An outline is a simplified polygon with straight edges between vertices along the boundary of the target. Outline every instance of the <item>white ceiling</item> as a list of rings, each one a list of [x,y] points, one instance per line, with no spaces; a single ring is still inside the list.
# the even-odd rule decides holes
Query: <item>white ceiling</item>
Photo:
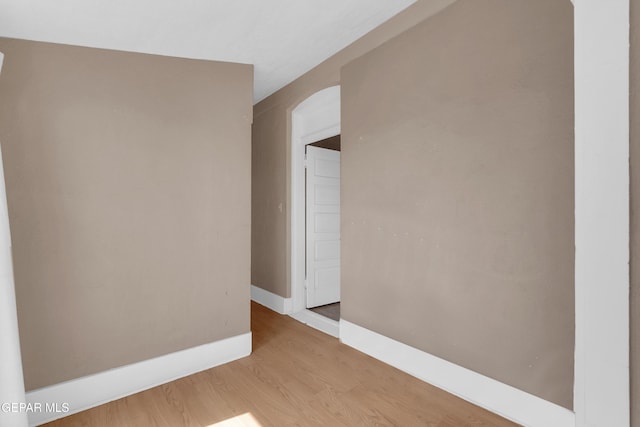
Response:
[[[57,0],[0,0],[0,36],[24,39],[190,58],[255,64],[254,101],[259,101],[295,79],[408,6],[417,0]]]

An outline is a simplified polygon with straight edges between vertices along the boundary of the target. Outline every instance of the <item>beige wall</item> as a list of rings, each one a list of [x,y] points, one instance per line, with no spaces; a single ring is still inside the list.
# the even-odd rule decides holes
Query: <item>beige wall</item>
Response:
[[[290,296],[286,286],[288,274],[286,270],[285,256],[287,247],[286,198],[285,194],[287,169],[285,145],[287,138],[287,122],[281,109],[279,108],[261,114],[258,119],[254,116],[252,132],[252,198],[251,269],[251,283],[281,296]]]
[[[573,398],[574,320],[573,15],[570,1],[459,0],[445,11],[347,65],[342,71],[342,318],[571,409]]]
[[[339,83],[341,67],[351,61],[415,25],[449,5],[456,0],[418,0],[415,4],[399,14],[280,90],[254,106],[254,120],[252,136],[252,244],[251,249],[252,259],[251,274],[252,284],[284,297],[290,297],[290,212],[288,208],[290,201],[290,113],[297,105],[315,92]]]
[[[243,333],[249,332],[250,216],[250,133],[252,94],[252,66],[190,60],[4,39],[0,39],[0,50],[6,55],[0,82],[0,140],[2,144],[12,236],[21,343],[27,389],[33,389]]]
[[[630,146],[631,166],[631,265],[631,386],[632,400],[631,405],[632,427],[640,427],[640,234],[638,230],[640,223],[640,199],[639,195],[640,181],[640,4],[636,1],[631,1],[631,74],[630,120],[631,132]]]

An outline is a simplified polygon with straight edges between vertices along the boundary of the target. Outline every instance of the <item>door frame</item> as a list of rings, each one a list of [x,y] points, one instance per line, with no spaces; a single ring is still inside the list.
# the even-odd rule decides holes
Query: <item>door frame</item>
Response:
[[[574,407],[576,427],[613,425],[630,426],[630,342],[629,302],[630,222],[629,124],[630,0],[612,0],[605,2],[593,0],[572,0],[574,7],[575,132],[575,336]]]
[[[338,336],[339,332],[338,322],[333,321],[306,309],[305,276],[305,224],[306,220],[305,209],[305,145],[340,134],[341,129],[340,116],[340,86],[336,85],[314,93],[299,104],[291,113],[291,231],[290,239],[291,257],[290,274],[292,309],[292,317],[334,336]]]
[[[0,359],[4,365],[0,371],[0,402],[26,403],[18,324],[15,288],[11,252],[11,240],[6,191],[2,154],[0,149],[0,299],[3,303],[0,313]],[[12,425],[26,427],[28,423],[27,411],[1,413],[4,420]],[[4,54],[0,51],[0,74],[2,70]]]

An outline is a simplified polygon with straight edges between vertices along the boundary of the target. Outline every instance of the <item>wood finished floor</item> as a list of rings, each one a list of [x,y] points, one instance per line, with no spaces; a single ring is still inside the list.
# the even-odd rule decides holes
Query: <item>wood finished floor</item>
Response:
[[[178,426],[219,427],[242,426],[246,427],[315,426],[415,426],[448,427],[513,426],[516,425],[342,344],[336,339],[306,326],[286,316],[280,315],[252,302],[253,353],[248,357],[52,422],[46,426],[154,426],[173,427]]]

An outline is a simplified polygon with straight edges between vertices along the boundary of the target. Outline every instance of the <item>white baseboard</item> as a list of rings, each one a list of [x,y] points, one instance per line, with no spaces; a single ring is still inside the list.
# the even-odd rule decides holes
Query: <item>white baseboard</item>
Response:
[[[340,337],[342,342],[373,357],[466,400],[517,423],[529,427],[575,427],[575,414],[569,410],[530,394],[407,345],[394,340],[347,321],[340,320]]]
[[[28,403],[41,405],[42,410],[29,413],[29,425],[35,426],[85,410],[210,368],[247,356],[251,353],[251,332],[218,341],[117,368],[28,392],[26,396]],[[45,411],[46,405],[57,404],[59,411]],[[68,405],[68,411],[64,412],[64,404]]]
[[[292,311],[292,298],[285,298],[265,290],[254,285],[251,285],[251,299],[256,302],[280,314],[290,314]]]
[[[297,320],[325,333],[338,338],[340,337],[340,323],[309,310],[304,309],[298,312],[290,314],[290,316]]]

